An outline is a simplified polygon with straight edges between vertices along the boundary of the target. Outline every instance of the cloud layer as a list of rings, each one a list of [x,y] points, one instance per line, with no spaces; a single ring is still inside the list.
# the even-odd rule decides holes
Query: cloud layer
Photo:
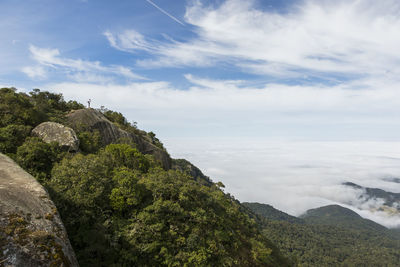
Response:
[[[239,139],[219,139],[214,142],[198,139],[168,139],[165,143],[172,156],[190,160],[216,181],[222,181],[226,186],[226,191],[230,192],[241,201],[252,201],[270,204],[277,208],[295,215],[300,215],[308,209],[335,203],[352,209],[361,215],[389,227],[400,227],[400,214],[392,215],[374,210],[384,203],[378,199],[366,201],[359,198],[363,191],[341,185],[343,182],[350,181],[368,187],[375,187],[394,192],[400,193],[400,184],[384,181],[388,177],[400,177],[400,143],[395,142],[270,142],[263,140]]]

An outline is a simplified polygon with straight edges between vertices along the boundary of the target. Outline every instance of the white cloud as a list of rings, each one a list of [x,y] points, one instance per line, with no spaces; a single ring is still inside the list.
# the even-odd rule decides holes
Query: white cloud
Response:
[[[246,71],[275,76],[302,76],[306,74],[320,76],[339,74],[343,75],[384,76],[399,80],[400,70],[399,66],[400,58],[398,51],[400,44],[400,2],[393,0],[376,1],[368,0],[334,1],[305,1],[293,6],[289,12],[283,14],[255,8],[255,1],[226,0],[218,7],[206,7],[198,0],[186,8],[185,21],[195,27],[196,37],[183,42],[171,41],[149,45],[148,41],[138,32],[130,30],[114,34],[107,31],[106,35],[112,46],[128,51],[141,49],[156,54],[156,58],[137,62],[143,66],[209,66],[219,62],[230,62]]]
[[[111,83],[107,85],[94,85],[66,83],[57,86],[57,88],[77,87],[75,91],[66,92],[77,97],[81,95],[80,87],[87,87],[89,91],[103,91],[102,100],[111,104],[118,104],[127,107],[134,101],[136,107],[146,110],[157,110],[164,109],[173,110],[188,109],[214,112],[218,110],[225,110],[233,112],[270,112],[283,113],[296,112],[300,113],[305,112],[316,115],[320,112],[328,112],[339,115],[342,120],[346,120],[341,115],[346,112],[350,117],[360,115],[365,116],[373,121],[373,117],[382,113],[399,112],[400,103],[399,92],[396,87],[390,88],[388,84],[385,89],[379,90],[369,88],[362,90],[351,90],[347,84],[330,87],[329,86],[293,85],[267,84],[260,87],[253,87],[242,81],[236,81],[214,80],[198,78],[189,74],[185,76],[193,85],[186,90],[175,90],[172,85],[165,82],[155,82],[133,83],[122,85]],[[111,102],[106,92],[127,92],[126,97]],[[155,84],[159,86],[148,86]]]
[[[44,66],[37,65],[39,66],[30,66],[22,68],[22,72],[23,72],[31,78],[34,79],[38,78],[39,79],[43,79],[47,77],[47,75],[46,70],[42,67]]]
[[[146,41],[143,35],[134,30],[127,30],[123,32],[124,33],[114,35],[109,31],[104,32],[104,34],[112,47],[122,51],[130,51],[132,52],[138,50],[152,51],[157,48]]]
[[[41,48],[31,45],[29,48],[32,59],[36,61],[39,65],[35,66],[28,66],[23,68],[22,71],[30,77],[33,78],[37,77],[42,78],[46,77],[49,69],[57,70],[68,74],[68,77],[72,78],[76,78],[76,81],[83,82],[101,82],[105,80],[110,80],[112,75],[113,76],[123,77],[130,80],[144,80],[145,78],[132,72],[132,70],[124,66],[117,65],[105,66],[98,61],[90,61],[79,59],[73,59],[61,57],[58,49]],[[98,78],[94,80],[95,76]]]

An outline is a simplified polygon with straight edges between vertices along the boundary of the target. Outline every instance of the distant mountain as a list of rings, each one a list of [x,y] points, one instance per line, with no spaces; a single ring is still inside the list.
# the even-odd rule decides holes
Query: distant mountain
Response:
[[[347,208],[337,205],[330,205],[326,206],[309,210],[304,214],[301,217],[306,223],[311,224],[315,224],[328,225],[346,228],[353,229],[359,229],[377,231],[387,231],[387,228],[370,220],[363,218],[355,212]]]
[[[332,205],[310,210],[306,212],[303,218],[296,218],[276,209],[269,205],[257,203],[241,203],[265,220],[261,223],[263,226],[263,231],[266,236],[277,245],[279,249],[300,266],[395,266],[400,260],[400,240],[397,233],[393,230],[388,230],[384,227],[369,220],[364,219],[356,213],[346,208],[336,205]]]
[[[357,189],[360,189],[364,191],[360,197],[365,199],[365,201],[367,201],[371,199],[381,199],[385,202],[382,206],[376,207],[377,210],[384,211],[390,214],[394,214],[398,213],[400,216],[400,193],[395,193],[386,191],[378,188],[374,188],[364,187],[351,182],[344,182],[343,185]],[[392,182],[396,182],[400,179],[396,178],[390,178]]]
[[[257,203],[243,202],[242,205],[243,205],[251,210],[256,214],[263,217],[271,220],[284,221],[292,223],[299,223],[301,224],[305,222],[303,220],[274,208],[273,206],[266,204]]]
[[[399,183],[400,183],[400,178],[392,177],[388,178],[384,178],[383,180],[388,182]]]

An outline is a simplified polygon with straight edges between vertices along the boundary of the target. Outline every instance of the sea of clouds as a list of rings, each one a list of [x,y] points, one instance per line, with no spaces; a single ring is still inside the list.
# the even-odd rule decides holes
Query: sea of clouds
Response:
[[[400,193],[400,183],[391,182],[389,178],[400,177],[400,142],[341,142],[279,141],[269,142],[255,139],[251,140],[235,139],[217,139],[212,141],[205,139],[164,139],[165,145],[174,158],[186,158],[202,170],[215,181],[222,181],[226,186],[225,191],[232,194],[240,201],[260,202],[272,205],[276,208],[296,216],[300,215],[309,209],[331,204],[339,204],[355,211],[363,217],[370,219],[388,227],[400,227],[400,214],[390,214],[380,211],[376,211],[384,202],[380,199],[371,199],[367,201],[361,196],[364,191],[342,185],[343,182],[349,181],[365,187],[379,188],[391,192]]]

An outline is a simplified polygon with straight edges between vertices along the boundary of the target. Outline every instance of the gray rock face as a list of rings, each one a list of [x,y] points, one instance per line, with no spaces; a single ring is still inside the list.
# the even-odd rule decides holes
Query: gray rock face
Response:
[[[160,161],[162,165],[165,169],[171,169],[171,159],[167,152],[151,143],[146,137],[134,134],[121,129],[109,120],[100,112],[94,109],[81,109],[79,110],[75,110],[67,115],[68,124],[79,133],[79,129],[85,128],[91,131],[98,130],[104,145],[115,143],[123,139],[127,139],[132,141],[136,144],[139,151],[145,154],[150,154],[154,156],[156,160]]]
[[[60,146],[64,147],[66,149],[71,152],[78,151],[79,147],[79,141],[74,130],[61,124],[53,122],[43,122],[32,130],[33,135],[41,138],[44,142],[48,143],[53,142],[58,142]]]
[[[69,125],[78,132],[82,129],[87,129],[91,131],[98,130],[101,136],[104,145],[107,145],[111,143],[114,143],[119,140],[125,138],[131,138],[130,134],[123,130],[118,127],[110,121],[100,112],[94,109],[82,109],[78,110],[75,110],[67,115],[67,120]]]
[[[17,165],[16,163],[6,156],[0,153],[0,266],[19,266],[23,267],[38,266],[79,266],[67,236],[66,232],[56,208],[45,189],[30,175]]]

